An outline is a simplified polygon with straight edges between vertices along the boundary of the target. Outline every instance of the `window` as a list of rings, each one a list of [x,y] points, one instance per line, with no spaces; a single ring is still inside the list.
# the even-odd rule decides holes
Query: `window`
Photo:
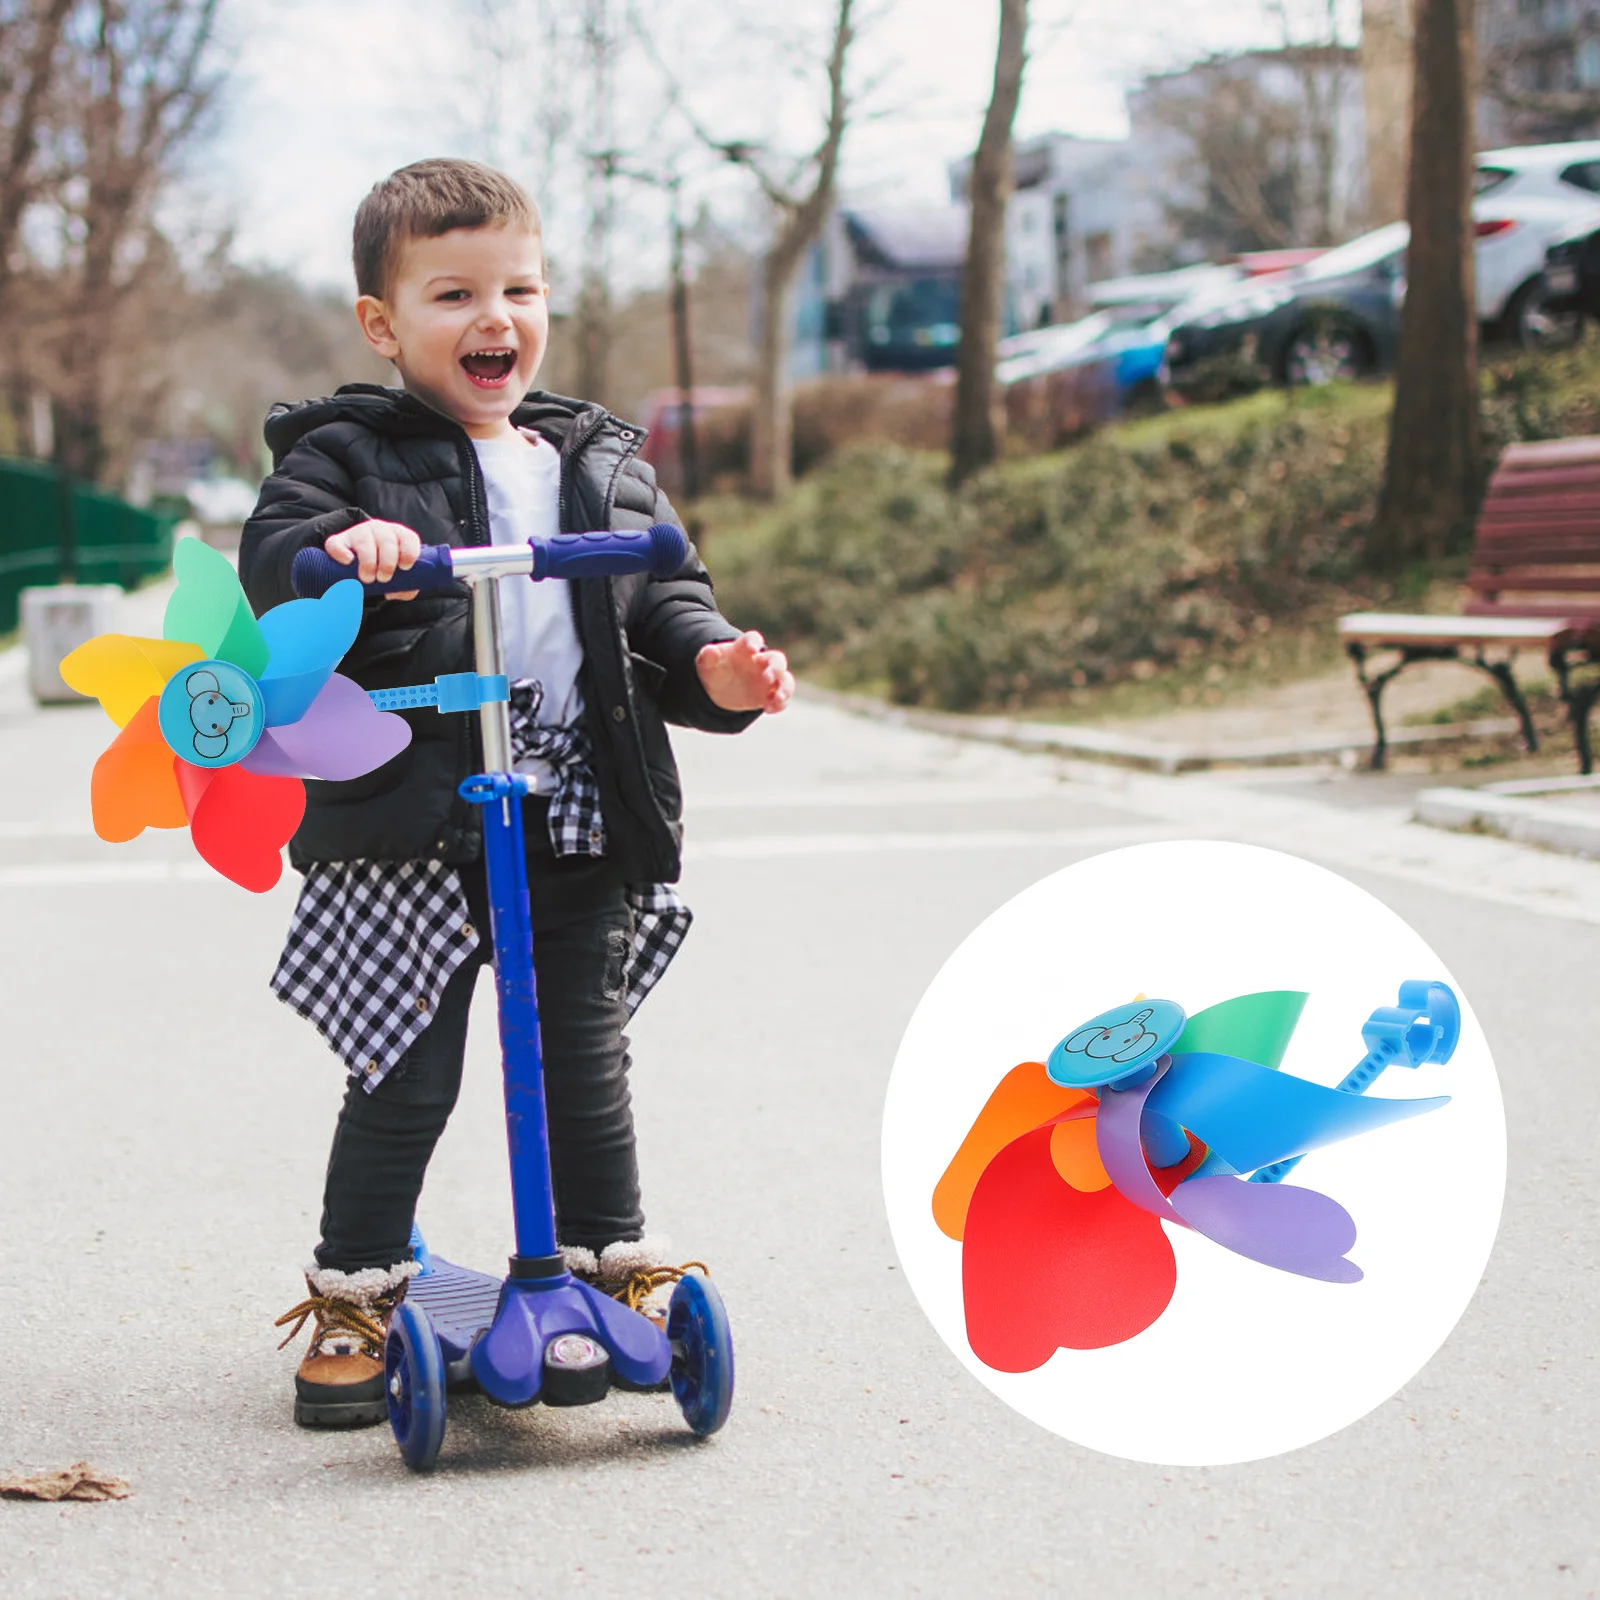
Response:
[[[1593,88],[1600,84],[1600,36],[1587,36],[1578,43],[1575,56],[1575,76],[1579,87]],[[1596,188],[1595,184],[1584,184],[1583,187]]]
[[[1512,175],[1509,169],[1481,166],[1475,170],[1473,181],[1473,192],[1475,196],[1481,196],[1491,192],[1509,180]]]
[[[1561,181],[1574,187],[1594,193],[1600,193],[1600,160],[1572,164],[1560,173]],[[1600,66],[1600,40],[1595,40],[1597,65]]]

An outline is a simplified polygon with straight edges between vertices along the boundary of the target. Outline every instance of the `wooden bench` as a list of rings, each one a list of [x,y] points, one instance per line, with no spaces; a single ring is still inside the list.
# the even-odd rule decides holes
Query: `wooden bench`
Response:
[[[1588,728],[1590,712],[1600,692],[1600,675],[1579,680],[1578,669],[1600,665],[1600,436],[1510,446],[1502,455],[1480,510],[1467,585],[1471,597],[1462,617],[1357,613],[1340,618],[1339,631],[1369,702],[1376,734],[1371,766],[1383,768],[1388,744],[1380,706],[1383,690],[1398,672],[1417,660],[1457,660],[1491,675],[1518,717],[1527,749],[1537,750],[1537,734],[1511,665],[1517,651],[1537,647],[1547,656],[1571,724],[1582,773],[1594,767]],[[1369,657],[1376,651],[1395,651],[1395,659],[1380,670],[1370,670]]]

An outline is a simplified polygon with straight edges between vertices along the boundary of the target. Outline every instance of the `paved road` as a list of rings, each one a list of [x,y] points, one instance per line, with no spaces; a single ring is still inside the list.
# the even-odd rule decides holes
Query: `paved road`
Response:
[[[712,1595],[1587,1595],[1600,1594],[1595,1149],[1600,1120],[1591,1044],[1600,1031],[1600,867],[1408,826],[1399,807],[1322,804],[1314,784],[1130,777],[927,736],[805,704],[737,741],[683,740],[694,811],[687,888],[700,922],[675,972],[638,1020],[635,1082],[651,1222],[712,1262],[732,1311],[741,1367],[734,1420],[714,1442],[693,1444],[665,1399],[622,1395],[582,1412],[501,1413],[473,1400],[456,1407],[439,1472],[423,1481],[403,1472],[386,1431],[308,1435],[288,1417],[292,1352],[276,1353],[270,1320],[298,1296],[340,1076],[330,1056],[265,991],[291,892],[254,899],[194,868],[181,835],[108,848],[87,835],[86,773],[108,727],[95,709],[36,713],[0,681],[0,942],[9,1025],[0,1083],[0,1471],[89,1460],[132,1479],[135,1498],[111,1505],[0,1504],[0,1592],[8,1596],[583,1593],[696,1592]],[[1466,986],[1497,1053],[1510,1126],[1510,1179],[1503,1232],[1480,1293],[1440,1355],[1400,1395],[1334,1439],[1284,1458],[1225,1470],[1162,1469],[1106,1459],[1035,1429],[970,1380],[934,1336],[899,1277],[878,1188],[879,1112],[897,1037],[940,962],[981,917],[1046,872],[1116,843],[1190,834],[1251,838],[1322,859],[1381,895],[1429,939]],[[504,1256],[506,1196],[488,986],[482,987],[468,1092],[432,1172],[422,1217],[436,1245],[488,1265]]]

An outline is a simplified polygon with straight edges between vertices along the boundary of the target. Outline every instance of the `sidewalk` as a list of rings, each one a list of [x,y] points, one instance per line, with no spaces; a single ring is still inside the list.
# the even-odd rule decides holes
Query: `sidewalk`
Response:
[[[953,736],[1166,775],[1213,773],[1249,787],[1302,783],[1321,786],[1320,799],[1353,810],[1404,803],[1415,820],[1434,827],[1490,834],[1562,853],[1600,858],[1600,780],[1579,777],[1565,730],[1533,756],[1522,750],[1515,720],[1510,714],[1443,723],[1428,720],[1482,688],[1486,679],[1451,662],[1415,665],[1391,684],[1384,699],[1390,746],[1389,769],[1377,774],[1368,768],[1373,736],[1365,697],[1349,668],[1300,681],[1258,689],[1216,706],[1183,708],[1144,717],[1074,723],[938,712],[890,706],[874,698],[805,686],[807,696],[858,715]],[[1522,661],[1518,680],[1527,691],[1549,682],[1541,663]]]

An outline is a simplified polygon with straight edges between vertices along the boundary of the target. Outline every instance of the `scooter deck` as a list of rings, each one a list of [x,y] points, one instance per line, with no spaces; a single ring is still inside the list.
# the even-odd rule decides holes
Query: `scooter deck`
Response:
[[[478,1336],[493,1323],[502,1287],[502,1279],[460,1266],[436,1256],[432,1258],[432,1271],[412,1279],[406,1298],[425,1310],[439,1339],[446,1364],[457,1362],[467,1355]]]

